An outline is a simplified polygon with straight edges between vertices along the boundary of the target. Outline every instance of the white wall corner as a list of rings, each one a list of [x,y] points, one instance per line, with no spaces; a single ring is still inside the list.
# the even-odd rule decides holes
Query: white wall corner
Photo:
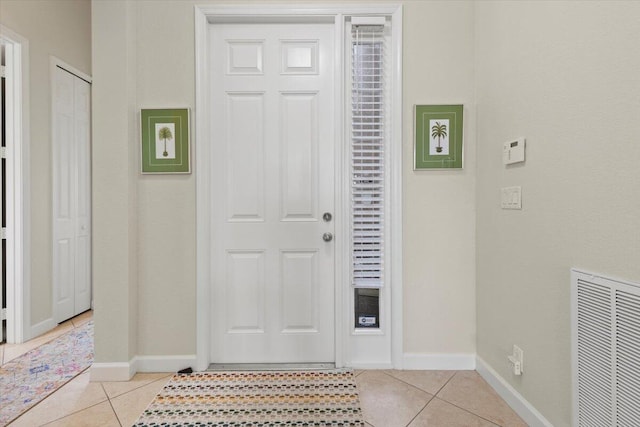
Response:
[[[93,382],[129,381],[137,371],[137,358],[135,357],[128,362],[102,363],[93,363],[90,369],[90,381]]]
[[[553,427],[553,424],[546,419],[540,412],[519,393],[502,377],[489,365],[483,359],[478,356],[476,359],[476,370],[489,384],[526,423],[532,427]]]
[[[182,355],[160,356],[136,356],[135,361],[136,359],[137,372],[174,372],[190,367],[195,371],[197,368],[197,357],[194,353],[193,355]]]
[[[403,359],[402,369],[407,370],[472,370],[476,369],[476,355],[472,353],[405,353]]]
[[[29,339],[37,337],[54,329],[57,325],[53,318],[49,318],[36,324],[31,326],[29,331],[30,335]]]

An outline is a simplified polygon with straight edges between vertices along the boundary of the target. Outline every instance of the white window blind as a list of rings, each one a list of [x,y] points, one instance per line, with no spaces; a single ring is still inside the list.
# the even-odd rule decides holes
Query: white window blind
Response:
[[[386,138],[385,119],[386,102],[385,89],[385,27],[381,25],[352,25],[351,59],[351,178],[352,284],[357,287],[378,288],[383,287],[384,277],[384,224],[385,202],[385,142]]]

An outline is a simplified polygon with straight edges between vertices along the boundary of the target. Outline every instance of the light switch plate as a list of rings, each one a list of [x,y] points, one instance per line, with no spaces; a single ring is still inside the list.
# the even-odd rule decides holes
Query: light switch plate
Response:
[[[501,189],[501,209],[513,209],[518,210],[522,209],[521,194],[521,186],[514,186],[510,187],[505,187]]]

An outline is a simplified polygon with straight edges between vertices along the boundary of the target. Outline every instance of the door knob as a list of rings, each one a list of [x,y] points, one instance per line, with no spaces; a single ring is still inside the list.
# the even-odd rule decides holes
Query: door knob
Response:
[[[330,242],[333,238],[333,237],[332,233],[328,232],[325,232],[322,237],[325,242]]]

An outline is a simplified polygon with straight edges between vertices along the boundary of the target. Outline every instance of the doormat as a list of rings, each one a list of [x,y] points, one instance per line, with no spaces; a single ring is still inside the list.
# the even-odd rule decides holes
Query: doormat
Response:
[[[134,425],[134,427],[153,426],[207,426],[244,427],[353,426],[364,427],[354,376],[351,370],[333,370],[329,371],[243,372],[204,372],[185,375],[176,374],[156,397]]]
[[[93,321],[90,321],[22,355],[0,367],[0,426],[4,426],[68,382],[86,369],[92,364],[94,356],[93,331]]]

